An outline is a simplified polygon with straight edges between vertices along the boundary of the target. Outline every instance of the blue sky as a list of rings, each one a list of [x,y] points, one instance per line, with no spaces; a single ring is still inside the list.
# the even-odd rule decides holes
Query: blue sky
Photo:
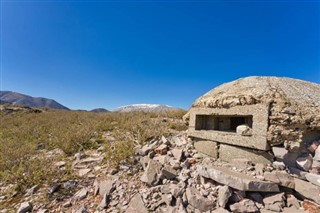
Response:
[[[72,109],[91,109],[101,107],[112,109],[122,105],[138,103],[158,103],[181,107],[187,109],[195,99],[211,89],[223,83],[242,77],[254,75],[273,76],[285,76],[320,83],[320,1],[138,1],[29,1],[1,0],[1,90],[10,90],[34,96],[51,98]]]

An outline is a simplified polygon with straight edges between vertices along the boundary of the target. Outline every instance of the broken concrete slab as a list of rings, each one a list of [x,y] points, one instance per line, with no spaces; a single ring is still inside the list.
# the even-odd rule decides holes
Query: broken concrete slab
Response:
[[[271,163],[273,159],[272,155],[264,151],[255,150],[241,147],[238,147],[230,145],[224,144],[220,144],[219,153],[219,157],[222,161],[229,162],[234,158],[245,158],[252,161],[254,163],[262,163],[267,164]]]
[[[302,195],[307,198],[316,202],[316,203],[320,204],[320,187],[316,186],[313,184],[309,182],[302,180],[298,178],[294,178],[295,184],[295,190]]]
[[[294,189],[294,181],[293,177],[288,174],[287,172],[283,171],[276,171],[272,172],[264,172],[264,176],[265,180],[273,182],[279,184],[281,186],[282,186]]]
[[[109,194],[112,193],[112,192],[115,188],[115,181],[110,179],[106,180],[104,180],[98,181],[98,188],[100,196],[102,196],[102,198],[105,194]]]
[[[283,147],[272,147],[272,151],[276,159],[276,160],[281,161],[283,160],[285,156],[288,152],[288,150]]]
[[[253,201],[248,199],[244,199],[239,202],[231,205],[230,204],[230,209],[232,212],[243,213],[253,213],[260,212],[257,210],[259,210]]]
[[[197,165],[197,170],[199,174],[207,178],[209,178],[219,183],[224,184],[241,191],[250,191],[273,192],[278,192],[279,188],[277,184],[269,182],[263,181],[261,181],[250,176],[232,171],[230,169],[222,167],[218,167],[211,165]]]
[[[195,149],[200,152],[211,157],[216,158],[218,157],[218,146],[216,142],[204,140],[199,140],[201,141],[195,141],[194,144]]]
[[[176,160],[180,161],[182,157],[183,151],[184,150],[180,149],[175,148],[171,150],[171,152]]]
[[[178,174],[177,171],[170,166],[169,165],[165,165],[162,170],[162,175],[167,179],[171,180],[175,178]]]

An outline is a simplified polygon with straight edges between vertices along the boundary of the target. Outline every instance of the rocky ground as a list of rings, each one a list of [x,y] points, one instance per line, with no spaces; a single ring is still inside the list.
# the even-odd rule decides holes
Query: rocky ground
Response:
[[[135,155],[120,164],[117,168],[113,168],[103,160],[105,155],[103,145],[97,149],[75,154],[73,158],[63,158],[64,152],[58,149],[50,151],[45,154],[48,158],[54,156],[62,156],[61,160],[54,163],[54,169],[63,170],[71,163],[74,178],[64,181],[54,181],[49,185],[35,186],[29,189],[24,196],[8,196],[13,190],[11,186],[0,185],[0,203],[13,203],[10,207],[6,206],[1,212],[70,212],[74,213],[97,212],[124,212],[128,213],[161,212],[175,212],[179,213],[190,212],[214,212],[218,213],[233,212],[320,212],[319,181],[318,177],[295,170],[289,171],[281,160],[283,154],[280,149],[276,156],[277,160],[272,165],[254,164],[246,159],[233,159],[231,163],[225,163],[215,159],[208,158],[195,150],[191,140],[187,138],[186,132],[180,132],[169,137],[153,138],[144,146],[136,147]],[[319,157],[320,151],[315,144],[315,158]],[[301,166],[305,165],[301,159]]]

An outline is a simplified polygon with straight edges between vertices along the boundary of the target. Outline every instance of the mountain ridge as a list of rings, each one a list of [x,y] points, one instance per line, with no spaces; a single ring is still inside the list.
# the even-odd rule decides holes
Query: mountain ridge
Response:
[[[16,92],[10,91],[0,91],[0,104],[4,104],[8,103],[16,105],[23,105],[33,107],[45,107],[53,109],[60,109],[69,110],[69,108],[68,108],[63,105],[52,99],[45,98],[41,97],[35,97]]]

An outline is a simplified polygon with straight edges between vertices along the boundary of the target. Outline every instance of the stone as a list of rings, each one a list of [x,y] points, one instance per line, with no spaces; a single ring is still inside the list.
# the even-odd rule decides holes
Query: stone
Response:
[[[183,152],[183,151],[184,150],[175,148],[171,150],[172,153],[175,159],[179,161],[181,160]]]
[[[105,194],[109,195],[110,194],[115,190],[115,184],[114,180],[109,179],[105,180],[98,181],[98,191],[101,197],[105,196]]]
[[[298,168],[308,172],[311,169],[313,161],[312,156],[310,154],[306,154],[306,155],[299,156],[296,160],[296,163]]]
[[[254,201],[261,204],[263,203],[263,198],[261,194],[257,192],[250,192],[252,193],[248,193],[248,197]]]
[[[218,167],[211,165],[197,165],[197,172],[204,177],[209,178],[221,184],[224,184],[241,191],[250,191],[273,192],[278,192],[279,190],[278,185],[274,183],[263,181],[258,180],[248,175],[231,171],[227,168],[222,167]]]
[[[306,176],[307,172],[306,172],[294,167],[288,167],[288,171],[293,175],[302,179],[306,180]]]
[[[74,180],[70,180],[68,181],[63,184],[63,188],[68,189],[75,187],[77,184],[78,183]]]
[[[145,145],[140,149],[139,150],[139,154],[143,155],[143,156],[148,154],[151,150],[153,150],[157,147],[158,143],[158,141],[154,141],[156,142],[148,143]]]
[[[103,197],[99,205],[100,207],[104,209],[105,208],[107,208],[111,200],[111,198],[110,193],[106,192],[107,193],[104,193]]]
[[[311,173],[316,174],[320,174],[320,161],[313,160],[312,166],[310,171],[309,169],[310,174]]]
[[[166,144],[162,144],[155,149],[154,150],[156,154],[162,155],[166,155],[167,154],[168,146]]]
[[[26,194],[24,195],[29,196],[30,196],[34,194],[39,188],[39,185],[36,185],[30,188],[31,189],[26,190]]]
[[[318,202],[318,204],[313,202],[309,200],[304,200],[303,203],[303,208],[309,212],[310,213],[319,213],[320,211],[320,206]]]
[[[195,141],[194,144],[195,149],[200,152],[213,158],[218,158],[218,146],[216,142],[205,140],[201,140],[199,141]]]
[[[298,178],[294,178],[295,184],[295,190],[302,195],[307,198],[314,201],[318,204],[320,204],[320,187],[313,185],[313,184],[306,181],[302,180]]]
[[[315,154],[313,159],[317,161],[320,161],[320,147],[319,145],[315,151]]]
[[[266,164],[262,163],[257,163],[255,166],[256,175],[261,176],[263,176],[265,168],[266,168]]]
[[[131,199],[129,203],[129,205],[125,212],[126,213],[148,213],[148,211],[146,207],[145,207],[142,199],[140,194],[138,193],[136,193]]]
[[[31,212],[33,208],[32,204],[29,202],[23,202],[22,204],[21,202],[19,209],[18,208],[18,213],[24,213]]]
[[[221,207],[220,207],[216,209],[212,211],[210,212],[212,213],[229,213],[229,211]]]
[[[171,166],[165,165],[162,170],[162,174],[165,178],[170,180],[175,179],[176,176],[178,175],[176,170],[174,170]]]
[[[82,188],[84,189],[80,189],[75,195],[76,199],[81,200],[85,199],[87,197],[88,193],[88,189],[86,188]]]
[[[309,173],[306,174],[306,179],[310,182],[315,185],[320,186],[320,175]]]
[[[272,167],[277,170],[285,170],[286,166],[285,166],[284,162],[275,161],[272,163]]]
[[[231,205],[230,204],[230,209],[232,212],[243,213],[255,213],[259,211],[259,210],[253,201],[248,199],[244,199],[239,202]]]
[[[71,200],[69,200],[64,203],[61,205],[65,208],[68,208],[72,206]]]
[[[236,133],[243,136],[251,136],[252,134],[252,130],[248,125],[244,124],[245,125],[238,125],[236,128]]]
[[[144,156],[140,158],[140,163],[142,166],[144,170],[147,166],[150,160],[151,159],[147,156]]]
[[[168,159],[166,155],[160,155],[155,157],[152,159],[157,161],[162,165],[163,165],[167,163]]]
[[[285,156],[288,152],[288,150],[283,147],[272,147],[272,151],[276,159],[276,160],[281,161],[283,161]]]
[[[250,166],[252,166],[252,164],[251,160],[244,158],[235,158],[231,160],[231,164],[235,166],[236,168],[240,169],[245,170]]]
[[[220,207],[225,208],[225,207],[228,202],[228,201],[232,194],[232,191],[228,186],[224,185],[226,186],[219,187],[218,194],[218,203]]]
[[[293,177],[290,176],[287,172],[283,171],[277,171],[273,172],[265,172],[264,175],[265,180],[273,182],[279,184],[281,186],[282,186],[294,189],[295,185],[294,186],[294,181]]]
[[[87,168],[88,169],[81,169],[78,171],[78,175],[81,177],[85,176],[86,175],[90,172],[91,172],[91,169]]]
[[[150,160],[149,163],[140,179],[142,182],[146,183],[150,186],[154,186],[157,185],[160,179],[161,173],[161,169],[162,165],[157,161],[153,160]]]
[[[64,161],[61,161],[54,163],[54,166],[59,168],[65,166],[66,164],[66,162]]]
[[[263,200],[264,205],[265,203],[265,207],[268,211],[269,210],[277,212],[282,212],[282,211],[285,206],[285,197],[284,193],[280,193],[266,197]]]
[[[60,183],[55,182],[51,184],[48,189],[48,194],[50,195],[54,193],[59,190],[61,186]]]
[[[249,160],[255,164],[258,163],[262,163],[267,164],[272,162],[273,156],[270,154],[264,151],[260,151],[247,148],[239,147],[234,146],[225,144],[220,144],[219,155],[219,157],[222,161],[229,162],[234,158],[245,158]]]
[[[89,213],[89,212],[86,207],[82,206],[81,207],[77,209],[74,213]]]
[[[193,207],[200,210],[200,211],[205,212],[211,210],[216,204],[216,202],[207,198],[203,197],[197,189],[190,187],[186,189],[186,195],[188,203]]]
[[[295,207],[293,208],[298,209],[300,208],[300,204],[298,199],[293,195],[292,194],[288,194],[287,197],[287,207]]]

